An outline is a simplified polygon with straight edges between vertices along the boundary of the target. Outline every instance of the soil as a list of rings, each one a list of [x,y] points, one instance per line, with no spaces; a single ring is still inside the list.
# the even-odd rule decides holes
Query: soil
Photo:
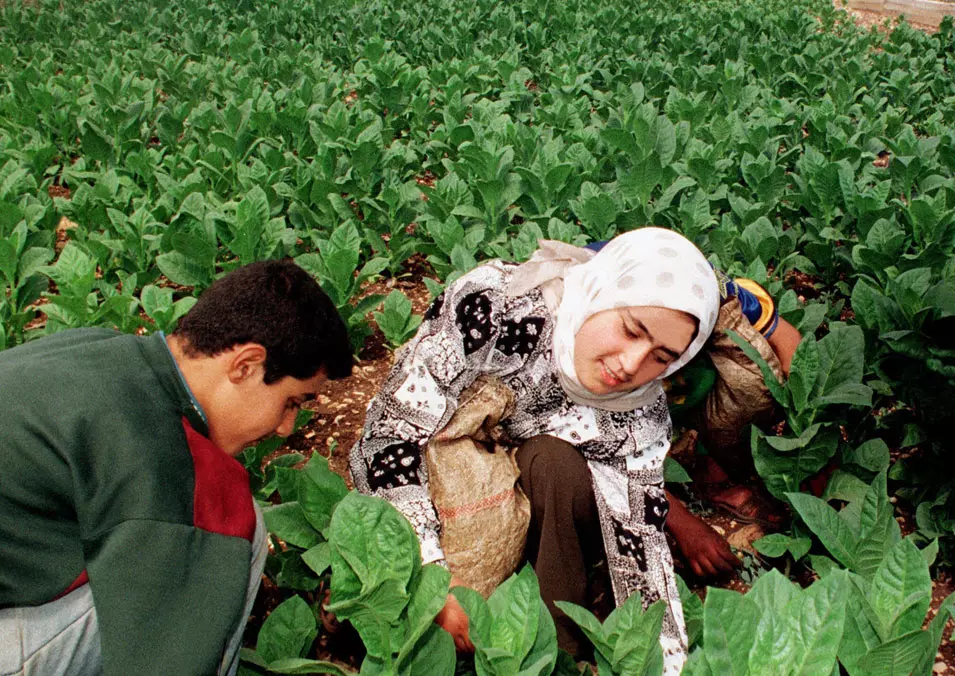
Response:
[[[893,29],[896,19],[895,15],[865,10],[850,9],[847,2],[843,0],[834,0],[833,4],[838,9],[847,12],[857,24],[867,29],[876,28],[883,33],[889,33]],[[906,20],[909,26],[930,34],[937,32],[938,27]],[[943,0],[947,2],[955,2],[955,0]]]

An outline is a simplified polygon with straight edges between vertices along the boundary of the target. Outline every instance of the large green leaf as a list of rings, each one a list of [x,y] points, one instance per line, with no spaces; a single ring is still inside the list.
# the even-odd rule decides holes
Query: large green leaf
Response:
[[[288,502],[278,505],[267,507],[263,510],[263,516],[268,530],[289,544],[306,549],[313,547],[323,541],[322,537],[306,518],[300,505],[296,502]]]
[[[706,657],[710,668],[715,674],[740,675],[747,674],[750,653],[756,638],[755,631],[760,613],[755,601],[729,590],[709,588],[704,605],[704,644],[706,648]]]
[[[447,666],[445,641],[433,635],[434,619],[446,603],[450,574],[446,569],[435,564],[424,566],[408,605],[406,617],[406,633],[395,665],[399,672],[411,675],[419,673],[449,673]],[[450,645],[451,664],[450,671],[454,670],[454,645],[450,635],[441,630]]]
[[[788,493],[787,496],[796,511],[827,549],[843,566],[852,569],[854,565],[858,541],[848,526],[835,510],[824,501],[807,494],[799,493]]]
[[[256,186],[241,199],[236,210],[236,220],[234,236],[229,246],[243,264],[252,263],[256,258],[256,252],[259,246],[269,220],[269,208],[267,196],[261,186]]]
[[[901,537],[900,527],[895,519],[894,508],[888,497],[886,483],[886,472],[881,472],[874,479],[867,492],[862,504],[860,514],[860,539],[855,558],[853,570],[871,579],[888,551]]]
[[[616,620],[613,625],[615,637],[610,637],[615,643],[611,661],[617,673],[634,674],[658,673],[662,666],[663,657],[659,637],[666,606],[662,601],[655,602],[643,613],[640,594],[632,594],[622,606],[615,610]]]
[[[308,522],[317,530],[324,533],[328,527],[336,505],[348,494],[348,490],[343,479],[329,468],[328,460],[315,452],[302,471],[298,486],[298,502]]]
[[[259,633],[256,652],[269,663],[280,659],[301,657],[317,635],[316,620],[312,611],[301,597],[293,596],[274,609],[265,620]]]
[[[881,622],[880,633],[885,641],[896,638],[921,628],[932,597],[932,584],[928,566],[919,551],[909,539],[902,539],[888,552],[877,570],[872,581],[870,601]]]
[[[794,623],[791,630],[794,641],[792,658],[783,662],[788,673],[806,676],[831,673],[835,666],[837,652],[842,638],[848,592],[848,583],[845,573],[835,573],[817,581],[791,604],[789,616]]]
[[[933,650],[928,631],[918,630],[886,642],[872,650],[858,661],[859,667],[866,676],[910,676],[917,663],[922,659],[926,652]]]
[[[332,548],[332,577],[330,610],[341,618],[350,620],[358,631],[371,655],[388,659],[398,649],[392,629],[410,600],[410,588],[419,575],[421,567],[419,544],[410,524],[392,505],[381,499],[352,492],[337,505],[327,534]]]
[[[861,382],[864,369],[864,339],[862,330],[857,326],[841,326],[832,330],[828,335],[818,342],[818,355],[819,359],[818,378],[815,389],[815,396],[829,395],[844,385],[854,385]]]
[[[795,351],[792,358],[789,377],[789,387],[792,394],[794,406],[798,412],[805,409],[818,380],[820,367],[820,354],[814,336],[808,335],[803,337]]]

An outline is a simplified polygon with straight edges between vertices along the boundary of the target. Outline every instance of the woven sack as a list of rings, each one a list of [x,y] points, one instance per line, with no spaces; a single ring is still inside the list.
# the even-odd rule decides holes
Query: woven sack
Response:
[[[782,382],[782,369],[778,358],[764,336],[756,330],[742,312],[738,300],[733,298],[721,307],[713,335],[707,346],[707,352],[718,374],[716,381],[705,402],[701,428],[706,446],[724,453],[740,454],[740,462],[752,464],[748,440],[742,438],[742,432],[748,424],[765,422],[772,414],[774,402],[759,368],[724,332],[728,329],[733,330],[753,346],[768,364],[776,377]]]
[[[451,572],[466,585],[478,591],[486,598],[502,582],[515,571],[522,559],[530,517],[529,501],[517,484],[519,473],[512,448],[499,442],[505,438],[497,423],[512,410],[514,393],[497,379],[482,376],[462,394],[458,408],[445,428],[432,439],[426,452],[431,497],[441,523],[441,544]]]

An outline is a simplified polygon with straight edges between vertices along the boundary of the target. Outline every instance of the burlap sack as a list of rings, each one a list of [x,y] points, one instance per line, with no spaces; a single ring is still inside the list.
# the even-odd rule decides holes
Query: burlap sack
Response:
[[[482,377],[462,394],[458,408],[446,427],[432,439],[426,452],[431,496],[441,522],[442,530],[440,541],[452,574],[486,597],[516,569],[522,559],[530,517],[530,503],[517,484],[519,473],[512,449],[499,443],[504,436],[497,424],[513,407],[513,392],[497,379]]]
[[[722,306],[713,335],[706,349],[718,374],[716,381],[705,402],[702,418],[698,423],[705,444],[710,452],[732,464],[734,460],[748,466],[752,464],[748,441],[741,436],[747,425],[765,423],[772,415],[774,402],[766,386],[760,368],[724,333],[728,329],[733,330],[750,343],[769,365],[778,379],[782,382],[783,376],[781,364],[765,337],[755,329],[742,313],[738,299],[733,298]]]

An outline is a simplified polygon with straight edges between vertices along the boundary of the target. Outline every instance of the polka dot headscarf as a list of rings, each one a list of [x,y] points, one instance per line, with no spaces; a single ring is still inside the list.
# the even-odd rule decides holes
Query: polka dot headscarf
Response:
[[[689,362],[702,348],[711,334],[717,318],[720,297],[715,273],[701,252],[682,235],[666,229],[647,227],[620,235],[612,240],[589,261],[569,268],[563,276],[563,292],[557,309],[554,337],[554,356],[563,389],[577,403],[615,411],[627,411],[652,403],[660,394],[662,380]],[[655,306],[684,312],[699,320],[699,331],[686,351],[665,370],[658,379],[631,392],[602,395],[592,394],[579,383],[574,366],[575,336],[586,320],[593,315],[604,310],[636,306]]]

